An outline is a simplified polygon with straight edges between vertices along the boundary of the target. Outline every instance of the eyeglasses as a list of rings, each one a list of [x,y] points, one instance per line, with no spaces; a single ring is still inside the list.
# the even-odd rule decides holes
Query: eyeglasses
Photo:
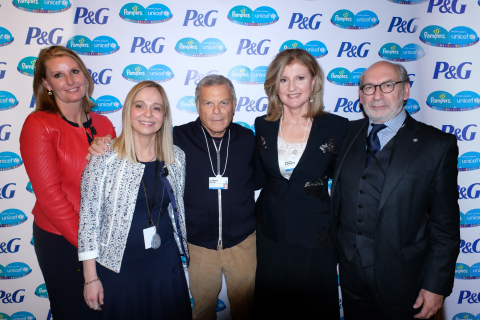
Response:
[[[395,85],[399,83],[403,83],[405,81],[398,81],[396,82],[392,81],[389,81],[382,83],[379,85],[367,84],[360,87],[361,91],[366,95],[373,95],[375,92],[377,87],[380,87],[380,90],[384,93],[389,93],[393,91],[395,87]]]

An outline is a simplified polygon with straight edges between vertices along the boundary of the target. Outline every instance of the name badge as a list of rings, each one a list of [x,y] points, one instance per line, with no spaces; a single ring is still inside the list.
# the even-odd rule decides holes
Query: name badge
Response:
[[[209,177],[209,189],[228,189],[228,177],[217,176],[215,177]]]
[[[296,166],[297,162],[297,161],[286,160],[285,163],[285,170],[286,172],[293,171]]]
[[[152,242],[152,238],[156,232],[156,227],[154,226],[150,226],[143,229],[144,241],[145,245],[145,249],[147,249],[151,248]]]

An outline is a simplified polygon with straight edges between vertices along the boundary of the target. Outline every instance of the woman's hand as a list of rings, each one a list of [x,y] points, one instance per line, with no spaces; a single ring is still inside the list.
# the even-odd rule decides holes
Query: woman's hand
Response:
[[[105,144],[111,142],[112,138],[111,134],[104,137],[95,137],[90,146],[88,149],[89,154],[88,154],[86,158],[88,162],[92,156],[90,155],[97,156],[100,154],[104,154],[106,149],[107,150],[110,148]]]
[[[84,286],[84,298],[87,304],[91,309],[98,310],[102,310],[101,307],[104,303],[104,293],[102,284],[100,280],[96,281]]]

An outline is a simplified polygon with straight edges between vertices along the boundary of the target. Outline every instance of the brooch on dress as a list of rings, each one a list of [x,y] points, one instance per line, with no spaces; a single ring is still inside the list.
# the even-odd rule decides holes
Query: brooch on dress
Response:
[[[322,152],[324,153],[329,152],[333,154],[338,154],[338,150],[334,139],[333,138],[328,141],[328,142],[324,144],[319,147]]]

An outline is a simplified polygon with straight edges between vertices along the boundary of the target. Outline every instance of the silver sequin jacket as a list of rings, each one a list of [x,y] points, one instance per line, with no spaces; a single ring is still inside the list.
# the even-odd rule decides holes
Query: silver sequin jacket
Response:
[[[117,151],[106,151],[104,155],[92,158],[83,171],[81,182],[81,189],[80,218],[78,236],[79,261],[94,259],[103,266],[119,273],[136,203],[137,196],[144,170],[145,165],[138,163],[131,164],[127,159],[119,159]],[[171,202],[169,205],[168,210],[173,226],[177,226],[174,235],[179,251],[184,254],[188,262],[188,252],[186,234],[184,204],[183,200],[185,183],[185,154],[180,148],[174,146],[175,163],[167,166],[169,173],[166,177],[172,188],[175,198],[177,210],[173,210]]]

